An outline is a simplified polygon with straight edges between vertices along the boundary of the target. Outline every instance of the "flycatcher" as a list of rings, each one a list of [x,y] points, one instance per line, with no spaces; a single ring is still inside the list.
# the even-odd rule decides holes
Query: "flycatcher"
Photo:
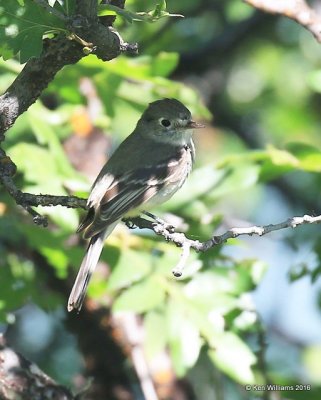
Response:
[[[83,232],[84,239],[90,239],[88,247],[80,268],[68,301],[67,311],[80,310],[85,296],[87,287],[92,274],[98,262],[105,240],[111,233],[119,221],[126,215],[138,215],[142,211],[148,209],[169,199],[184,183],[191,170],[195,153],[192,138],[193,130],[204,126],[192,120],[190,111],[178,100],[165,98],[151,103],[142,115],[134,131],[124,140],[101,170],[93,185],[87,202],[88,212],[86,216],[79,226],[77,232]]]

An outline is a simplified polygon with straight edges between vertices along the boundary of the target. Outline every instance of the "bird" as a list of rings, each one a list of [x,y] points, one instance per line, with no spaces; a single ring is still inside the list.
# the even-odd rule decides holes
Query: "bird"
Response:
[[[173,196],[176,191],[181,188],[191,171],[195,156],[195,150],[192,136],[195,129],[203,128],[205,126],[194,121],[189,110],[179,100],[172,98],[164,98],[150,103],[143,113],[134,130],[118,147],[101,170],[93,184],[87,202],[88,212],[78,227],[77,232],[83,232],[83,238],[90,240],[87,249],[69,297],[67,308],[69,312],[73,310],[80,311],[85,297],[88,284],[101,255],[105,241],[123,217],[136,216],[158,204],[163,203]]]

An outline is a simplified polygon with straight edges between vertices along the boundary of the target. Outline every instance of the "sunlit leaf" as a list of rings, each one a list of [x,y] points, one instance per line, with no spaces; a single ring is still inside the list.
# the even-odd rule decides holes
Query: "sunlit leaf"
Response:
[[[70,177],[76,178],[77,175],[67,159],[66,155],[63,149],[62,144],[59,140],[55,131],[49,121],[50,115],[46,109],[44,109],[39,105],[35,106],[28,113],[30,125],[37,139],[39,144],[43,145],[47,145],[50,152],[51,157],[54,159],[58,173],[61,178]]]
[[[147,357],[151,359],[165,349],[165,346],[167,342],[167,330],[166,319],[164,314],[156,311],[150,311],[145,315],[144,320],[144,325],[146,334],[146,338],[144,344],[145,349]],[[162,334],[159,333],[162,332]]]
[[[225,196],[234,192],[238,190],[248,188],[254,186],[257,181],[258,181],[260,170],[259,166],[255,165],[247,164],[239,164],[236,168],[232,167],[226,169],[223,176],[219,183],[211,193],[210,196],[212,198],[219,198]]]
[[[134,311],[140,313],[145,312],[151,310],[155,308],[163,303],[165,298],[165,293],[164,289],[157,280],[152,278],[145,280],[133,285],[126,290],[121,293],[116,299],[113,305],[113,309],[115,312],[120,311]]]
[[[182,313],[183,310],[181,306],[172,302],[168,308],[167,318],[168,334],[168,339],[172,358],[175,370],[178,376],[183,376],[187,369],[193,366],[198,358],[202,343],[200,336],[200,332],[198,327],[193,320],[188,317],[188,314]]]
[[[38,57],[42,50],[42,41],[44,33],[53,32],[59,32],[64,31],[64,24],[59,18],[48,12],[42,7],[32,0],[25,0],[23,7],[16,1],[7,1],[0,6],[0,54],[5,59],[11,58],[14,54],[20,53],[20,62],[24,63],[32,57]]]
[[[232,378],[241,383],[255,383],[255,378],[251,368],[256,361],[256,357],[246,344],[236,335],[231,332],[226,332],[219,338],[221,339],[215,341],[214,349],[208,352],[209,355],[214,364]]]
[[[129,249],[125,249],[121,251],[120,257],[117,261],[117,263],[108,279],[108,283],[107,288],[112,291],[118,289],[125,287],[131,284],[140,280],[150,272],[151,264],[151,259],[149,255],[145,253],[140,251],[136,251]]]
[[[167,1],[163,0],[156,5],[155,9],[148,12],[132,12],[127,9],[123,9],[111,4],[100,4],[98,8],[98,16],[111,15],[118,15],[126,20],[127,22],[132,23],[133,21],[154,22],[162,18],[167,17],[178,17],[182,18],[183,16],[179,14],[172,14],[166,11],[166,2]]]
[[[321,172],[321,150],[309,144],[303,143],[296,143],[292,142],[287,145],[287,150],[296,157],[299,161],[300,168],[306,171],[317,172]]]
[[[33,144],[25,143],[19,143],[10,148],[9,152],[10,157],[17,162],[20,172],[24,172],[26,180],[33,183],[44,183],[45,185],[51,181],[50,183],[52,187],[56,186],[57,180],[59,181],[59,177],[56,165],[52,156],[48,150]]]

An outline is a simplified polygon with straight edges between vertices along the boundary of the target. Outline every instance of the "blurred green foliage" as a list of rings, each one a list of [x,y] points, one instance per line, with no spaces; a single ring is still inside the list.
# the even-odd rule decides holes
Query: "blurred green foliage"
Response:
[[[146,104],[161,97],[175,97],[187,105],[195,117],[210,121],[213,112],[218,125],[196,139],[199,149],[196,167],[182,190],[172,199],[154,212],[169,217],[174,214],[183,220],[189,237],[201,240],[209,238],[227,216],[269,223],[280,222],[276,216],[284,216],[280,209],[285,207],[287,215],[319,212],[321,157],[320,114],[321,50],[310,34],[287,20],[263,18],[246,32],[225,42],[237,26],[249,24],[257,17],[255,11],[240,1],[167,1],[169,14],[184,14],[186,18],[168,18],[164,2],[126,1],[129,12],[101,6],[100,12],[120,15],[116,25],[126,40],[139,42],[142,54],[132,58],[121,56],[105,64],[91,55],[59,72],[39,101],[20,117],[8,133],[4,146],[8,154],[18,166],[17,185],[23,190],[34,193],[87,195],[91,183],[70,162],[63,144],[72,136],[77,136],[73,117],[88,106],[88,99],[80,88],[81,79],[89,77],[102,105],[90,123],[112,138],[113,146],[119,144],[133,129]],[[239,249],[251,246],[238,239],[203,254],[191,254],[182,279],[172,279],[171,270],[179,260],[181,250],[149,233],[134,234],[121,227],[107,244],[102,258],[109,268],[108,280],[97,272],[89,289],[89,296],[112,309],[113,313],[131,311],[142,316],[146,334],[145,347],[147,357],[152,358],[167,348],[176,374],[180,377],[188,376],[188,372],[210,366],[222,372],[230,399],[250,399],[238,383],[265,384],[267,379],[257,341],[263,326],[250,296],[264,276],[267,266],[263,258],[243,256]],[[70,269],[74,276],[84,253],[84,244],[77,241],[74,234],[79,218],[78,211],[57,207],[40,210],[50,216],[50,229],[36,228],[3,191],[0,206],[0,319],[9,323],[11,312],[30,301],[49,311],[66,306],[66,298],[48,288],[46,270],[49,265],[59,279],[66,280]],[[22,69],[14,57],[18,52],[21,63],[40,53],[42,36],[64,28],[59,21],[31,1],[1,3],[0,16],[0,52],[4,60],[0,64],[0,87],[3,92]],[[301,356],[306,378],[270,367],[270,378],[274,383],[291,384],[311,379],[315,384],[312,391],[301,394],[288,393],[289,398],[318,399],[321,380],[317,362],[318,346],[306,347]],[[320,274],[320,246],[311,227],[311,235],[298,234],[297,244],[306,236],[319,262],[313,268],[308,265],[290,275],[293,281],[307,276],[316,282]],[[264,196],[272,186],[279,189],[283,200],[268,208],[269,197]],[[29,20],[15,18],[18,35],[7,35],[13,16],[24,8]],[[134,22],[138,12],[145,12],[155,23]],[[53,2],[63,12],[73,7],[72,2]],[[206,400],[201,388],[194,388],[199,398]],[[46,268],[34,257],[35,253],[41,256]],[[53,99],[55,107],[48,107],[48,99]]]
[[[20,62],[24,63],[34,56],[39,56],[42,50],[42,41],[44,35],[55,34],[62,32],[67,32],[62,21],[54,15],[43,8],[35,5],[31,0],[14,1],[6,2],[3,1],[0,5],[0,54],[5,60],[11,58],[19,52]],[[58,1],[57,3],[58,8],[61,8]]]

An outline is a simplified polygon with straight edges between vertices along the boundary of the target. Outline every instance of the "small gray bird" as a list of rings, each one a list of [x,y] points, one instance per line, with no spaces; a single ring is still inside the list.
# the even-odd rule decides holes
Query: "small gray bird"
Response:
[[[142,211],[164,202],[170,198],[184,183],[191,170],[195,153],[192,138],[193,129],[205,127],[192,120],[190,111],[178,100],[165,98],[151,103],[142,115],[134,131],[124,140],[101,170],[93,185],[87,203],[89,212],[79,226],[77,232],[83,231],[84,238],[90,240],[85,256],[82,262],[68,301],[68,311],[81,309],[89,281],[99,259],[105,240],[111,233],[117,224],[124,216],[137,215]]]

